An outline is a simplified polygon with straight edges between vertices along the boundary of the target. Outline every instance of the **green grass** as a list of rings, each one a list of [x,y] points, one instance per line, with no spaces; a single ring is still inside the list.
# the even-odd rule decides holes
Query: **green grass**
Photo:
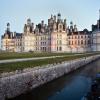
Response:
[[[89,56],[95,55],[93,54],[85,54],[83,55],[73,55],[73,58],[72,56],[68,56],[59,58],[54,58],[44,59],[31,61],[17,62],[9,63],[5,64],[7,63],[1,64],[0,65],[0,73],[4,72],[8,72],[17,70],[21,70],[25,68],[33,67],[45,65],[47,64],[60,63],[64,61],[72,60],[75,59],[84,57]]]
[[[21,53],[7,52],[1,52],[0,55],[0,60],[11,59],[25,58],[39,57],[44,57],[48,56],[46,57],[50,56],[54,56],[67,55],[72,55],[72,53],[44,53],[46,52],[40,53],[29,52],[25,53]]]

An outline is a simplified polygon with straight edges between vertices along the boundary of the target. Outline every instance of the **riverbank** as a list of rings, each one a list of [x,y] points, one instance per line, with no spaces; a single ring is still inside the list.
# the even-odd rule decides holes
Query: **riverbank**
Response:
[[[0,100],[4,100],[6,98],[12,98],[28,91],[32,90],[32,89],[37,87],[45,83],[50,82],[50,81],[55,79],[76,69],[81,67],[82,66],[87,64],[94,60],[98,59],[100,56],[98,55],[94,55],[96,56],[92,56],[85,58],[87,57],[76,59],[77,60],[65,61],[64,62],[57,64],[50,64],[44,67],[40,67],[32,68],[24,70],[24,72],[22,73],[16,74],[5,77],[0,78]]]
[[[0,63],[0,74],[5,72],[10,73],[8,72],[12,73],[12,71],[22,72],[24,69],[29,68],[33,68],[37,66],[44,67],[44,65],[53,64],[54,64],[54,65],[58,63],[62,63],[62,62],[76,59],[84,57],[90,57],[88,56],[98,55],[98,53],[82,53],[84,54],[79,54],[67,55],[57,56],[43,57],[29,58],[19,59],[1,60]]]

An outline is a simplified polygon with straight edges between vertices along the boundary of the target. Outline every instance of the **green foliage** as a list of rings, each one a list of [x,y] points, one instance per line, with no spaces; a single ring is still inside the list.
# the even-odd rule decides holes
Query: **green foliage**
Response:
[[[1,52],[0,55],[0,60],[9,59],[14,59],[21,58],[25,58],[38,57],[44,57],[48,56],[46,57],[50,56],[54,56],[67,55],[72,55],[72,53],[44,53],[46,52],[41,53],[31,52],[22,53],[8,52]]]
[[[8,72],[17,70],[21,70],[25,68],[33,67],[45,65],[50,64],[57,63],[61,63],[61,62],[75,59],[85,57],[91,56],[96,54],[83,54],[85,55],[81,54],[83,55],[76,55],[63,57],[55,58],[43,59],[39,60],[29,61],[18,62],[8,63],[0,64],[0,73],[4,72]]]

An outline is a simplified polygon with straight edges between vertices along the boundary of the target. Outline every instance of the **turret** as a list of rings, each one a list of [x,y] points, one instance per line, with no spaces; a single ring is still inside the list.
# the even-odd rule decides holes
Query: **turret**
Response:
[[[60,22],[61,22],[61,14],[59,12],[57,16],[57,21]]]
[[[27,25],[31,25],[31,19],[29,19],[31,18],[27,19]]]
[[[10,32],[10,23],[7,23],[7,32]]]
[[[73,29],[73,22],[71,20],[70,25],[70,30],[72,33]]]
[[[37,34],[39,34],[39,30],[38,25],[36,25],[35,32]]]
[[[44,27],[44,20],[41,21],[41,26]]]
[[[78,26],[74,25],[74,32],[77,32],[77,27]]]
[[[27,25],[25,23],[24,28],[24,33],[27,32]]]
[[[32,23],[32,33],[34,30],[34,23]]]
[[[54,22],[56,22],[56,16],[54,14]]]
[[[64,27],[63,28],[65,32],[67,27],[66,20],[67,19],[64,19],[64,26],[63,24]]]
[[[51,13],[51,19],[53,19],[53,15]]]
[[[57,16],[58,20],[61,20],[61,14],[59,12]]]

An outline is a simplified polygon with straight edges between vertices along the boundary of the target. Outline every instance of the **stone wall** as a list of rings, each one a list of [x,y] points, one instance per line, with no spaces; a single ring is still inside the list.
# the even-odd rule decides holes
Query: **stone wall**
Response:
[[[86,57],[74,60],[68,61],[63,62],[58,64],[50,64],[45,66],[32,68],[28,68],[21,71],[17,71],[8,73],[4,73],[0,75],[1,79],[0,77],[0,100],[5,100],[5,98],[12,98],[28,91],[29,91],[34,88],[38,87],[38,86],[48,82],[59,77],[80,67],[89,63],[94,60],[95,60],[100,57],[99,55],[95,55],[97,56]]]

